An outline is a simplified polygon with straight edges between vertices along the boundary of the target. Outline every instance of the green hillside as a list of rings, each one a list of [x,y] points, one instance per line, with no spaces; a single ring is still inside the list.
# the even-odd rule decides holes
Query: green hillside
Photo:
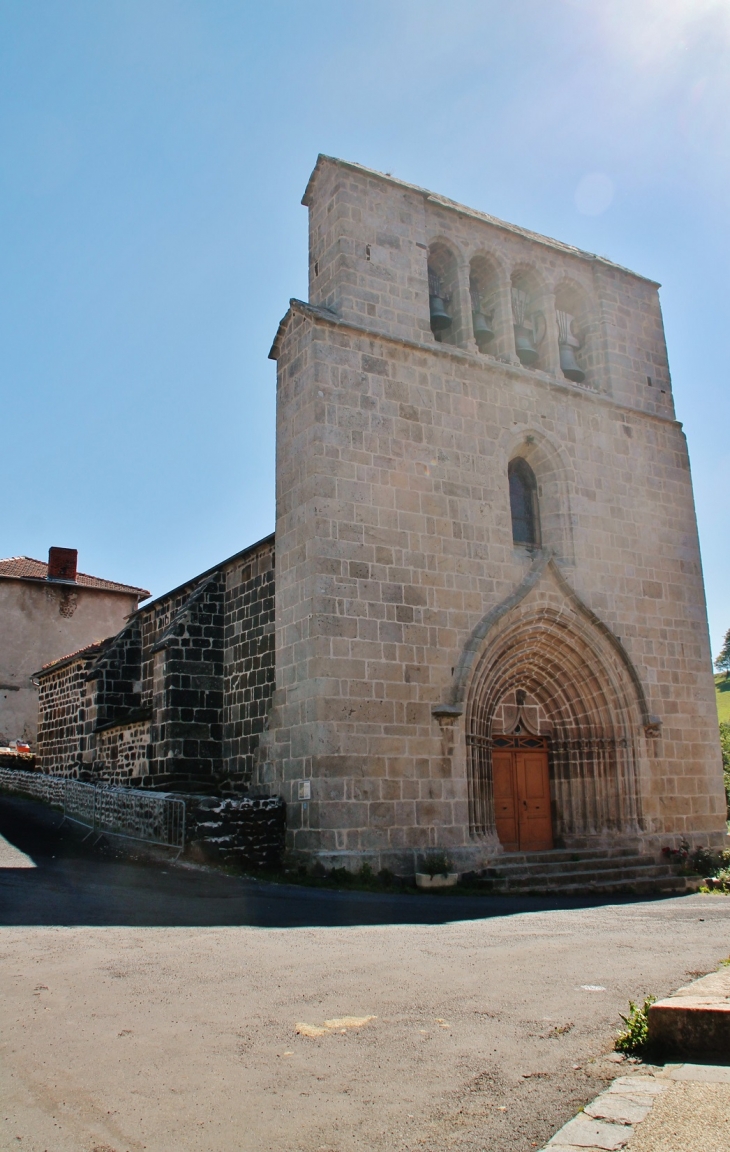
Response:
[[[715,677],[718,717],[720,722],[730,722],[730,680],[726,678],[724,673]]]

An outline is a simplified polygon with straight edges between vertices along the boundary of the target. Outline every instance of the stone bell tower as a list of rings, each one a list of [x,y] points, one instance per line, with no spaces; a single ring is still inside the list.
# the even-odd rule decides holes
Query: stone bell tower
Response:
[[[460,869],[479,866],[501,852],[625,843],[655,850],[684,836],[697,843],[722,843],[726,817],[701,569],[686,444],[674,411],[656,283],[606,261],[354,164],[320,156],[303,198],[310,217],[309,302],[292,300],[270,353],[277,360],[276,691],[260,778],[287,798],[290,848],[304,857],[351,868],[363,862],[409,872],[425,851],[443,848]]]

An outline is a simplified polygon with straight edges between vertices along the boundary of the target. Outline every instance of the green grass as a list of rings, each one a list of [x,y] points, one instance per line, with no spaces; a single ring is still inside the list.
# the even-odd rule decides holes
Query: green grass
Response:
[[[716,696],[717,702],[718,718],[720,722],[730,722],[730,680],[726,678],[724,673],[715,676]]]

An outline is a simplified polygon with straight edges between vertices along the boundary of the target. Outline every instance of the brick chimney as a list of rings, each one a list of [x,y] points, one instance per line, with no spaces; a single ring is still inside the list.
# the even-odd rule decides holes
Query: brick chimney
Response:
[[[50,547],[48,561],[48,579],[53,579],[71,581],[76,581],[77,571],[77,562],[78,550],[56,547]]]

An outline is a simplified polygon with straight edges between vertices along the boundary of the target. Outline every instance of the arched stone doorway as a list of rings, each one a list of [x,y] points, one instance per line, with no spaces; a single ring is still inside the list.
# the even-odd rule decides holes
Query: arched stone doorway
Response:
[[[516,803],[521,807],[527,798],[519,793],[519,773],[525,771],[516,758],[519,743],[508,746],[508,738],[532,736],[543,752],[550,799],[550,829],[554,845],[575,846],[606,835],[639,833],[641,825],[637,740],[641,729],[641,709],[632,678],[600,631],[578,611],[551,598],[530,606],[529,599],[507,613],[492,633],[475,666],[466,699],[466,731],[471,835],[479,839],[499,835],[506,850],[528,850],[535,845],[523,842],[517,819],[517,834],[508,837],[495,809],[495,782],[498,800],[505,793],[505,752],[513,753]],[[536,760],[532,767],[535,781],[539,774]]]

